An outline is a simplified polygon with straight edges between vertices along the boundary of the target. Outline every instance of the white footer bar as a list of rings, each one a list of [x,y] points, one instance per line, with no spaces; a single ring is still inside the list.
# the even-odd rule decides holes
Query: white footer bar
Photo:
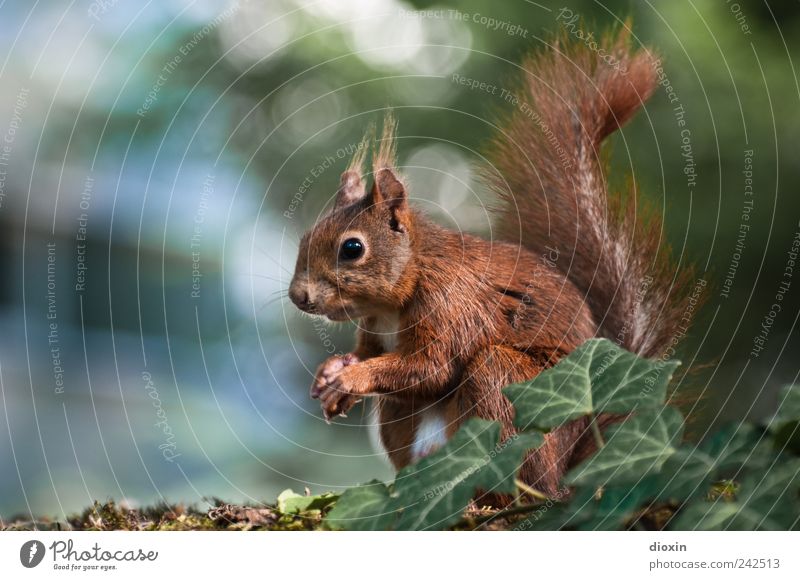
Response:
[[[259,578],[310,577],[347,580],[427,576],[436,572],[452,577],[492,577],[519,572],[546,578],[548,574],[582,574],[587,578],[640,579],[644,577],[663,578],[800,578],[800,534],[783,532],[696,532],[692,533],[606,532],[516,533],[506,532],[374,533],[269,532],[0,532],[0,578],[75,577],[120,578],[155,578],[202,573],[204,578],[257,573]]]

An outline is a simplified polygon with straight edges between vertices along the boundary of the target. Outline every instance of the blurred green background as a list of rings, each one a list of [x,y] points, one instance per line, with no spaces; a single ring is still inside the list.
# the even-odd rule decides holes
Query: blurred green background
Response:
[[[706,308],[683,346],[683,360],[710,365],[698,380],[706,390],[701,425],[739,417],[764,418],[776,406],[776,388],[798,378],[800,271],[792,271],[790,249],[800,229],[799,101],[800,5],[797,1],[559,2],[412,2],[408,0],[255,0],[235,2],[200,0],[14,1],[0,4],[0,483],[0,516],[63,515],[110,496],[136,506],[164,499],[200,504],[212,495],[230,501],[269,501],[283,488],[333,490],[374,478],[391,478],[391,470],[369,440],[369,413],[355,410],[348,419],[327,426],[307,394],[311,371],[329,352],[349,350],[353,329],[322,326],[300,317],[279,292],[288,286],[299,236],[327,207],[351,148],[387,105],[399,116],[399,157],[419,206],[449,225],[488,234],[487,194],[475,176],[493,115],[509,106],[501,97],[454,82],[454,74],[510,89],[520,57],[566,25],[593,34],[632,15],[636,42],[657,48],[664,59],[665,82],[641,115],[614,140],[615,168],[621,173],[632,165],[644,195],[665,207],[665,234],[682,260],[693,260],[709,286]]]

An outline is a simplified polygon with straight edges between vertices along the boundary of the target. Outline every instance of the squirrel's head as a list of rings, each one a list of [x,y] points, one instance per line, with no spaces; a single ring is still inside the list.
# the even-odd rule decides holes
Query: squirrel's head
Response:
[[[300,310],[311,314],[322,315],[334,321],[343,321],[365,317],[396,309],[408,296],[413,287],[413,274],[408,267],[413,261],[413,217],[405,187],[393,167],[394,148],[393,143],[394,123],[390,118],[385,122],[380,148],[374,159],[373,184],[369,192],[361,178],[361,170],[370,138],[366,136],[349,168],[342,174],[333,209],[302,237],[294,275],[289,288],[289,297]]]

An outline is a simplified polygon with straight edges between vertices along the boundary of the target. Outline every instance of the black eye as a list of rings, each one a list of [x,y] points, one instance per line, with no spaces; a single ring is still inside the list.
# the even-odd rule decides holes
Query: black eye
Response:
[[[364,252],[364,246],[360,239],[354,238],[349,238],[342,243],[339,254],[341,260],[354,260],[362,256]]]

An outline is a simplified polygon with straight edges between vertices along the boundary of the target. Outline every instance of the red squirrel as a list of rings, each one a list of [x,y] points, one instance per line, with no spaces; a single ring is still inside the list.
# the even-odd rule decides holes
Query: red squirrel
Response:
[[[609,192],[600,146],[604,139],[629,120],[658,85],[654,59],[647,49],[634,49],[625,30],[602,39],[599,51],[559,38],[548,50],[531,55],[521,64],[526,74],[519,84],[520,106],[502,120],[486,151],[493,171],[485,177],[502,202],[492,240],[450,230],[435,223],[409,204],[409,193],[395,165],[395,122],[388,116],[373,155],[373,181],[369,190],[362,175],[368,147],[361,147],[342,176],[333,209],[303,236],[288,296],[300,310],[336,321],[355,321],[357,342],[354,352],[330,358],[318,367],[310,395],[320,400],[325,419],[343,414],[365,397],[375,401],[380,440],[396,470],[439,448],[470,416],[500,421],[506,437],[514,433],[512,406],[500,390],[508,384],[530,379],[591,337],[603,336],[640,355],[654,357],[666,350],[685,305],[690,271],[675,265],[661,239],[661,216],[637,198],[635,190]],[[557,492],[561,475],[579,458],[591,452],[594,444],[586,420],[577,420],[546,434],[544,445],[528,454],[520,476],[529,485],[549,495]]]

